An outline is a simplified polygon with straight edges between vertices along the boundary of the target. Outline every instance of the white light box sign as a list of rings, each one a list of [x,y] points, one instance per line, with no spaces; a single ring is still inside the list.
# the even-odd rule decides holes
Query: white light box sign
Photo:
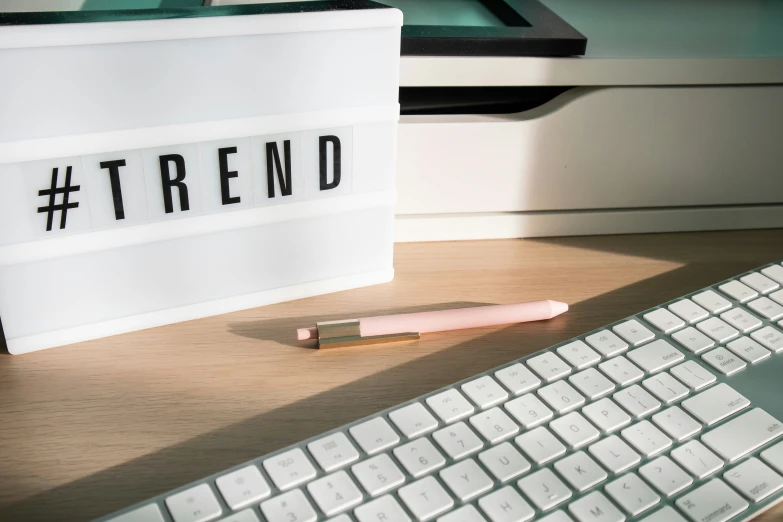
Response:
[[[167,10],[168,19],[155,19],[155,11],[135,12],[142,20],[91,20],[92,13],[61,14],[49,24],[44,13],[30,26],[22,15],[0,15],[0,118],[0,339],[9,353],[19,353],[256,306],[389,281],[394,276],[392,263],[399,51],[401,12],[366,1],[333,2]]]

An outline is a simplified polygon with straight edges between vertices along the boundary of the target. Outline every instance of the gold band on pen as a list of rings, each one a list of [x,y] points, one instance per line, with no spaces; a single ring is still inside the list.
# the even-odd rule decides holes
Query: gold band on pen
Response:
[[[411,332],[361,337],[360,324],[359,319],[350,319],[345,320],[320,322],[316,324],[318,332],[318,348],[322,349],[342,347],[385,343],[416,340],[420,338],[419,332]]]

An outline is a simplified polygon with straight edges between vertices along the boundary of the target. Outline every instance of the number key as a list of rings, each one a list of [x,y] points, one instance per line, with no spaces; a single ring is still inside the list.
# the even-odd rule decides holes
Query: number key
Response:
[[[397,459],[413,477],[418,477],[427,473],[444,465],[446,461],[442,455],[425,436],[394,449],[393,453]]]

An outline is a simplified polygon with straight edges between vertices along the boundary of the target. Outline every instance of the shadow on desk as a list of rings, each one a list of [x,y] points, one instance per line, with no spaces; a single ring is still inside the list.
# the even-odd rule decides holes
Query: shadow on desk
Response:
[[[778,247],[764,245],[732,245],[738,250],[736,255],[723,252],[718,263],[711,255],[715,248],[727,248],[691,234],[668,235],[667,251],[656,245],[656,236],[551,239],[536,241],[577,248],[600,249],[629,255],[671,260],[683,264],[679,268],[574,304],[569,312],[550,321],[509,326],[355,381],[306,399],[220,429],[31,497],[21,502],[0,508],[0,520],[33,522],[47,520],[73,521],[98,517],[216,472],[342,425],[544,348],[731,276],[782,256]],[[290,334],[293,327],[315,323],[315,316],[292,319],[236,323],[229,328],[237,335],[262,339]],[[704,241],[704,252],[694,255],[693,241]],[[422,308],[387,310],[392,313],[422,310]],[[476,303],[460,302],[446,306],[471,306]],[[404,266],[398,272],[399,279],[406,276]],[[754,255],[748,255],[742,248],[752,248]],[[782,233],[777,243],[783,244]]]

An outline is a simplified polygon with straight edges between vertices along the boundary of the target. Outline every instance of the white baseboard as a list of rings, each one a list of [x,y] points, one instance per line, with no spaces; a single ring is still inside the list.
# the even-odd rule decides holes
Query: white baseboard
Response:
[[[395,242],[408,242],[545,237],[693,231],[768,228],[783,227],[783,205],[763,205],[759,206],[740,206],[683,208],[518,212],[413,215],[397,215],[395,222]]]

